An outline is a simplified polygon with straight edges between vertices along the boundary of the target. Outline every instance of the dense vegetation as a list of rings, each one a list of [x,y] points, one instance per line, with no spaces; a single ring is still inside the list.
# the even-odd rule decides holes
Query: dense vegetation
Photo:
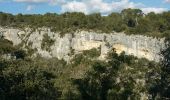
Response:
[[[50,51],[50,47],[54,44],[55,40],[50,38],[48,35],[49,34],[45,34],[44,33],[43,38],[41,46],[42,51],[43,50]]]
[[[169,96],[170,92],[170,37],[169,37],[167,38],[166,39],[166,43],[167,41],[166,48],[166,49],[162,51],[162,53],[164,58],[162,62],[163,67],[161,68],[162,72],[161,77],[161,82],[159,86],[161,88],[160,92],[161,90],[161,96],[165,98],[162,99],[170,99],[170,94]]]
[[[142,97],[148,97],[151,99],[158,99],[169,98],[169,69],[169,63],[167,63],[168,55],[165,60],[166,63],[163,68],[160,64],[143,59],[139,59],[133,56],[128,56],[123,52],[119,55],[115,53],[114,48],[108,55],[106,61],[100,61],[96,59],[100,53],[100,48],[83,51],[83,52],[74,56],[70,63],[67,63],[63,60],[59,60],[55,58],[46,59],[39,57],[34,58],[30,58],[28,54],[21,50],[17,49],[19,47],[13,47],[10,42],[4,39],[0,41],[1,45],[0,49],[3,51],[0,56],[0,98],[3,100],[55,100],[59,99],[70,100],[129,100],[137,100]],[[13,48],[17,51],[18,57],[17,59],[4,59],[3,55],[9,53],[13,54]],[[166,52],[170,50],[167,48]]]
[[[47,13],[43,15],[38,14],[28,15],[24,15],[22,14],[14,15],[0,12],[0,25],[2,26],[15,27],[21,27],[19,28],[26,27],[36,28],[39,27],[43,27],[43,26],[51,28],[54,31],[59,31],[62,33],[74,31],[78,29],[97,30],[104,32],[110,32],[114,31],[119,32],[124,31],[128,34],[140,34],[160,37],[164,36],[168,37],[170,33],[170,12],[165,12],[160,14],[156,14],[152,12],[146,15],[140,10],[138,9],[126,9],[119,13],[111,13],[110,15],[106,16],[101,16],[101,14],[97,13],[86,15],[82,13],[76,12],[71,13],[67,12],[59,15],[60,14],[52,13]]]

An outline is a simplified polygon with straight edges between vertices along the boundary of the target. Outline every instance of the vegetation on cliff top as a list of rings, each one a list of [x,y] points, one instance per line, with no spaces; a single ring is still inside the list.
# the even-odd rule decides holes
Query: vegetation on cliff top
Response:
[[[30,27],[32,28],[43,27],[43,26],[51,28],[54,31],[59,31],[62,33],[64,33],[77,30],[77,29],[98,30],[102,31],[103,32],[110,32],[114,31],[119,32],[123,31],[128,34],[139,34],[160,37],[166,37],[170,36],[170,12],[165,12],[160,14],[156,14],[153,12],[150,13],[145,15],[140,9],[125,9],[122,12],[118,13],[111,13],[111,14],[107,16],[103,16],[102,17],[100,13],[89,14],[91,15],[85,15],[84,13],[76,12],[71,13],[67,12],[59,15],[60,14],[52,13],[47,13],[43,15],[38,14],[28,15],[30,14],[24,15],[22,14],[14,15],[0,12],[0,25],[2,26],[17,27]]]

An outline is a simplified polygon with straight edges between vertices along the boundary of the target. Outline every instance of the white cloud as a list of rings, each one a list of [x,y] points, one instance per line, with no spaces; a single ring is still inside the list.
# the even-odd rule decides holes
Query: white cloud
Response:
[[[30,11],[36,7],[33,5],[28,5],[26,9],[28,11]]]
[[[103,15],[107,15],[112,12],[119,11],[120,11],[127,8],[138,8],[140,9],[146,14],[150,12],[161,13],[167,10],[166,8],[147,7],[144,4],[140,3],[136,3],[132,2],[129,0],[120,0],[116,2],[116,1],[109,2],[105,2],[105,0],[80,0],[78,1],[72,1],[66,2],[62,5],[60,5],[62,10],[62,12],[67,12],[65,11],[72,12],[84,12],[86,14],[94,13],[95,12],[99,12],[103,14]],[[169,1],[170,1],[170,0],[166,0]]]
[[[141,8],[142,11],[146,14],[151,12],[160,13],[161,13],[167,10],[168,9],[162,8]]]
[[[166,10],[165,8],[154,8],[148,7],[141,3],[135,3],[129,0],[113,0],[110,2],[105,2],[109,0],[14,0],[12,1],[18,2],[35,3],[48,3],[49,5],[56,6],[56,5],[60,7],[61,7],[61,12],[84,12],[86,14],[94,13],[95,12],[99,12],[103,15],[108,15],[109,13],[117,11],[117,12],[123,10],[121,9],[132,8],[137,8],[142,9],[144,13],[154,12],[156,13],[160,13]],[[170,0],[165,0],[166,2],[170,2]],[[30,7],[26,7],[30,9],[32,8]]]
[[[17,2],[30,3],[48,3],[52,5],[55,5],[59,2],[65,1],[63,0],[14,0],[12,1]]]
[[[122,0],[115,2],[117,1],[113,1],[109,3],[110,2],[106,2],[103,0],[80,0],[78,1],[73,1],[67,2],[62,5],[61,6],[62,12],[70,11],[71,12],[77,11],[79,12],[83,12],[87,14],[89,14],[95,12],[99,12],[103,14],[108,14],[112,12],[113,11],[119,11],[126,8],[135,8],[142,5],[142,4],[139,3],[137,4],[134,3],[129,1],[130,0]]]
[[[53,6],[56,5],[62,5],[66,3],[66,1],[64,0],[48,0],[48,3]],[[68,2],[68,1],[67,0],[67,2]]]
[[[165,2],[170,3],[170,0],[165,0]]]
[[[87,5],[81,2],[78,2],[75,1],[62,5],[62,11],[64,12],[68,11],[73,12],[74,11],[87,13],[88,12],[87,7]]]
[[[17,2],[21,2],[34,3],[42,3],[50,1],[48,0],[14,0],[13,1]]]

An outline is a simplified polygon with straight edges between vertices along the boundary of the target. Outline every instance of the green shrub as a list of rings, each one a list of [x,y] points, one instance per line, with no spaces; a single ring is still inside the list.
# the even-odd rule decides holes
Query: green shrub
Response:
[[[55,40],[51,39],[48,35],[49,34],[45,34],[44,33],[43,38],[41,45],[41,49],[48,51],[50,51],[50,47],[55,43]]]
[[[4,39],[0,39],[0,54],[3,54],[10,53],[14,51],[16,51],[14,50],[17,48],[13,47],[13,43],[11,41]]]
[[[101,52],[100,53],[100,48],[96,49],[98,48],[93,48],[90,50],[85,50],[83,51],[83,55],[91,58],[96,58],[100,56]]]

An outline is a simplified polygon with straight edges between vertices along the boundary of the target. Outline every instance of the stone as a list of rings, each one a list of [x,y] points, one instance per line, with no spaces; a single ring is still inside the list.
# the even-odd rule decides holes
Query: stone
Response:
[[[160,55],[161,49],[162,51],[165,47],[164,38],[158,38],[149,37],[141,35],[127,35],[123,32],[117,33],[116,32],[108,34],[104,33],[91,32],[85,31],[78,31],[72,34],[65,34],[62,38],[59,33],[60,32],[51,32],[50,29],[46,28],[39,28],[34,31],[33,31],[29,28],[24,29],[27,31],[23,31],[18,29],[10,28],[6,28],[0,27],[0,35],[3,35],[4,38],[9,40],[13,42],[14,45],[18,45],[22,43],[24,43],[23,47],[24,49],[27,45],[28,46],[33,49],[37,49],[38,50],[34,53],[36,54],[46,58],[56,57],[59,59],[63,59],[67,61],[71,58],[70,57],[69,55],[71,51],[71,49],[74,49],[75,53],[79,53],[83,51],[84,50],[89,50],[93,48],[101,48],[101,55],[98,59],[104,60],[107,54],[111,49],[115,48],[116,52],[120,53],[124,51],[128,55],[133,55],[138,57],[139,58],[145,58],[149,60],[159,62],[162,57]],[[50,51],[42,50],[41,47],[42,42],[44,33],[45,34],[49,34],[48,35],[51,39],[55,40],[54,44],[50,47]],[[32,43],[31,47],[29,43]]]

